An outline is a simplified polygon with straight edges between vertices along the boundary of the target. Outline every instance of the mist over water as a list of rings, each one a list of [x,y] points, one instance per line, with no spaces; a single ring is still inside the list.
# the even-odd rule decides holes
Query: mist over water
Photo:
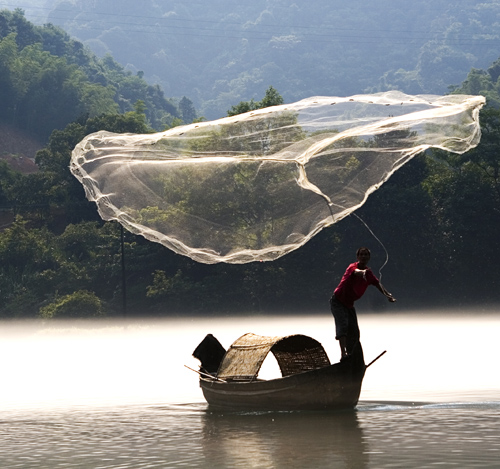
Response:
[[[215,413],[208,410],[198,383],[198,375],[183,365],[198,369],[198,363],[190,354],[207,333],[213,333],[226,348],[246,331],[264,335],[306,334],[320,341],[334,363],[340,356],[332,319],[328,312],[322,315],[166,319],[160,320],[41,322],[3,322],[0,331],[0,377],[0,467],[40,468],[65,467],[139,468],[144,467],[353,467],[433,467],[438,463],[466,467],[496,467],[500,456],[500,376],[498,372],[500,316],[495,310],[487,312],[470,311],[457,314],[446,311],[358,315],[366,363],[387,349],[387,353],[367,370],[357,411],[345,413]],[[260,374],[266,379],[280,374],[273,357],[268,357]]]
[[[239,318],[195,318],[181,319],[113,321],[23,322],[3,323],[0,332],[0,353],[3,358],[0,368],[3,385],[0,389],[0,399],[4,408],[12,406],[45,406],[189,403],[204,402],[198,383],[198,376],[183,365],[197,369],[199,364],[190,354],[207,333],[213,333],[226,349],[237,338],[247,332],[265,335],[284,335],[298,333],[312,336],[322,343],[332,362],[337,362],[340,356],[332,318],[326,314],[285,317],[259,316]],[[367,364],[384,350],[389,352],[367,370],[360,400],[414,400],[451,401],[461,399],[473,400],[497,397],[500,389],[500,373],[492,372],[500,353],[498,334],[500,330],[500,314],[490,313],[474,314],[431,313],[359,314],[362,343]],[[269,378],[280,374],[271,355],[264,364],[260,377]]]

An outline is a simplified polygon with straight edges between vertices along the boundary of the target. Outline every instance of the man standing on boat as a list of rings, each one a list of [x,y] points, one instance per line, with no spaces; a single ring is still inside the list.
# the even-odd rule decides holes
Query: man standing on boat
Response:
[[[378,279],[367,265],[370,259],[371,254],[369,248],[363,247],[358,249],[357,254],[357,262],[350,264],[344,274],[340,282],[330,300],[331,310],[335,320],[336,330],[336,338],[339,342],[341,350],[341,360],[346,359],[352,351],[353,347],[359,342],[359,330],[354,303],[357,300],[362,297],[369,285],[374,285],[382,294],[388,298],[389,302],[395,302],[396,300],[381,284]]]

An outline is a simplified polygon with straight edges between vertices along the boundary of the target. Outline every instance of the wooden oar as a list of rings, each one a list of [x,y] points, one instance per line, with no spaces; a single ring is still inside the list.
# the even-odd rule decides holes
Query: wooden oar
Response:
[[[186,365],[183,365],[187,368],[203,377],[226,383],[227,381],[224,380],[212,375],[205,373],[202,372],[198,370],[193,369]]]
[[[366,367],[367,369],[370,366],[376,361],[384,355],[387,351],[385,351],[383,352],[368,364]]]

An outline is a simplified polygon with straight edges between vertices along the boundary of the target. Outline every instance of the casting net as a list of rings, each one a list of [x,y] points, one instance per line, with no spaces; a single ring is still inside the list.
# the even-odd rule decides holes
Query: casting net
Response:
[[[209,263],[225,262],[238,263],[273,260],[303,245],[323,228],[339,221],[355,210],[399,168],[417,154],[432,147],[462,154],[477,145],[480,138],[479,111],[484,103],[484,97],[459,95],[439,96],[409,96],[396,91],[343,98],[314,97],[291,104],[272,107],[218,120],[177,127],[161,133],[143,135],[110,133],[102,131],[89,135],[75,147],[71,161],[71,172],[82,182],[88,199],[95,202],[103,220],[117,220],[127,229],[200,262]]]

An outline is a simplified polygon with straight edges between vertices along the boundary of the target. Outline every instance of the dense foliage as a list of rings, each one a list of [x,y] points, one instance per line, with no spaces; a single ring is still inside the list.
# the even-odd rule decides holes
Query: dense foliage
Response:
[[[62,129],[70,122],[82,116],[94,117],[106,113],[131,112],[138,101],[143,103],[148,124],[154,129],[161,130],[172,125],[174,119],[189,119],[190,123],[196,116],[191,102],[184,97],[181,107],[165,97],[159,86],[148,85],[142,77],[142,73],[133,74],[122,67],[109,55],[99,59],[79,42],[72,39],[63,31],[51,25],[41,27],[35,26],[26,20],[22,11],[18,10],[11,12],[3,10],[0,15],[0,122],[8,123],[31,134],[42,141],[46,140],[54,128]]]
[[[320,233],[302,248],[274,262],[239,265],[204,265],[176,255],[159,245],[125,232],[115,223],[102,223],[93,204],[87,203],[82,187],[67,169],[72,149],[85,135],[102,129],[118,132],[151,133],[155,112],[187,121],[197,118],[192,104],[186,97],[171,114],[159,88],[151,88],[138,76],[126,72],[110,57],[97,59],[55,27],[32,27],[20,12],[0,12],[0,103],[0,121],[8,122],[48,140],[36,158],[40,172],[22,175],[0,160],[0,213],[4,227],[0,233],[0,317],[67,317],[125,313],[125,307],[128,314],[226,313],[233,312],[322,310],[328,315],[328,298],[358,246],[367,245],[372,248],[372,267],[377,271],[386,254],[356,215]],[[383,272],[383,282],[399,300],[399,308],[438,305],[484,304],[500,300],[497,278],[488,265],[498,257],[498,235],[500,227],[500,81],[500,62],[494,62],[487,70],[473,69],[457,92],[485,94],[490,105],[481,112],[482,142],[476,149],[461,156],[436,152],[422,155],[400,169],[357,213],[387,247],[390,258]],[[251,107],[281,103],[281,96],[272,86],[260,101],[243,101],[229,109],[230,115]],[[373,308],[384,308],[384,298],[376,292],[366,298]]]
[[[353,260],[355,249],[360,245],[370,245],[373,253],[372,265],[376,271],[386,255],[357,216],[348,218],[321,233],[302,248],[274,262],[239,265],[204,265],[174,254],[161,246],[124,232],[124,259],[121,255],[121,229],[116,223],[104,223],[98,219],[94,205],[85,200],[82,188],[67,168],[72,147],[86,134],[102,128],[112,131],[146,132],[145,115],[136,111],[122,115],[107,115],[70,124],[62,131],[53,131],[47,147],[36,156],[41,172],[23,176],[0,164],[0,183],[3,199],[16,204],[16,221],[0,234],[0,317],[30,316],[65,317],[83,313],[78,306],[79,297],[88,307],[85,314],[123,314],[122,260],[125,264],[127,310],[129,314],[155,314],[245,312],[262,310],[287,311],[317,309],[328,311],[328,297],[347,264]],[[385,244],[390,256],[389,263],[383,272],[384,282],[399,299],[402,307],[488,303],[499,299],[495,276],[484,275],[483,263],[498,251],[496,242],[500,225],[499,157],[495,150],[500,144],[500,110],[488,106],[481,114],[483,139],[478,148],[463,155],[429,154],[418,157],[398,171],[357,213]],[[380,294],[367,297],[373,309],[385,306]]]

